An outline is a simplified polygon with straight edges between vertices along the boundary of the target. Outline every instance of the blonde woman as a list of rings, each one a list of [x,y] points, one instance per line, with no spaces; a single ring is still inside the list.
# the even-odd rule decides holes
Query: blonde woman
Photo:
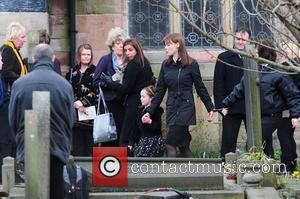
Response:
[[[115,120],[118,134],[119,139],[123,119],[124,115],[123,106],[123,102],[117,94],[116,92],[106,86],[100,79],[101,73],[104,73],[112,77],[114,81],[122,83],[125,66],[124,64],[123,47],[124,42],[128,37],[126,32],[122,29],[118,27],[114,27],[109,31],[108,36],[106,43],[110,51],[110,53],[101,57],[98,63],[95,71],[94,82],[94,87],[98,89],[99,83],[104,93],[104,97],[109,110],[112,113]],[[102,143],[102,146],[119,146],[119,140],[114,141],[105,143]]]
[[[4,80],[5,86],[5,97],[3,106],[0,109],[0,138],[1,136],[0,143],[0,165],[2,165],[2,159],[7,156],[11,156],[14,157],[15,145],[15,139],[14,134],[11,130],[8,120],[8,107],[10,95],[10,89],[14,81],[20,77],[25,75],[27,72],[27,68],[24,63],[21,55],[19,51],[23,46],[26,40],[26,32],[24,26],[17,22],[13,22],[8,25],[7,31],[7,39],[2,47],[2,60],[3,64],[1,73]],[[0,182],[1,180],[1,170],[0,168]]]
[[[5,81],[8,85],[6,86],[11,86],[14,81],[21,76],[23,76],[27,73],[27,69],[22,60],[23,60],[21,55],[19,51],[23,46],[26,40],[26,34],[25,29],[21,24],[17,22],[12,22],[14,23],[9,24],[7,31],[7,40],[4,44],[2,52],[2,58],[3,64],[2,73]]]

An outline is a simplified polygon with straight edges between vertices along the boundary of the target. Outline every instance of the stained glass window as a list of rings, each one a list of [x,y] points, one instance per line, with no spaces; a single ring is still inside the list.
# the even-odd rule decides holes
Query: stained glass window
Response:
[[[128,0],[129,16],[129,33],[131,37],[138,39],[141,44],[145,49],[150,48],[161,48],[163,45],[162,41],[163,37],[169,33],[170,22],[169,21],[169,16],[168,5],[168,0]]]
[[[222,13],[222,8],[219,0],[208,0],[210,1],[202,0],[187,0],[188,6],[186,5],[184,0],[180,2],[181,11],[182,10],[186,12],[190,9],[192,12],[188,14],[188,18],[193,21],[203,30],[204,30],[210,35],[214,37],[219,37],[218,32],[221,23]],[[204,46],[206,47],[215,46],[215,44],[209,39],[201,35],[190,25],[182,17],[181,21],[182,33],[185,37],[187,46],[194,47]]]
[[[272,35],[270,30],[267,25],[267,22],[269,22],[270,18],[266,11],[263,10],[258,7],[258,15],[257,15],[255,10],[256,8],[256,4],[257,0],[242,0],[244,7],[242,5],[240,1],[238,0],[233,0],[234,8],[233,12],[234,26],[234,30],[235,30],[237,26],[245,26],[249,28],[251,30],[252,34],[252,39],[256,40],[257,41],[264,38],[272,38]],[[247,13],[250,12],[251,14]],[[245,9],[246,7],[247,11]]]

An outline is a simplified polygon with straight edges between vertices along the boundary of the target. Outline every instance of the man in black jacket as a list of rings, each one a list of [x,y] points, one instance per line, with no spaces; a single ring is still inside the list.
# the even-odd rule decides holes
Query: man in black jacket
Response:
[[[235,85],[239,83],[243,75],[243,61],[240,55],[229,51],[227,51],[220,54],[217,61],[215,66],[214,77],[214,87],[213,89],[215,105],[216,109],[223,109],[222,101],[233,89]],[[224,158],[226,153],[231,152],[235,152],[238,134],[242,119],[246,125],[245,107],[245,103],[243,99],[232,106],[228,114],[222,118],[222,134],[221,153],[221,157]],[[250,30],[244,27],[241,27],[236,30],[234,43],[234,48],[238,50],[243,50],[250,41],[251,34]]]
[[[274,158],[274,154],[272,142],[272,135],[275,130],[282,126],[282,112],[287,106],[290,114],[289,122],[292,128],[295,128],[298,122],[298,118],[300,117],[300,92],[290,77],[281,73],[281,71],[277,69],[273,66],[268,64],[260,64],[259,82],[260,94],[261,113],[262,135],[262,140],[264,144],[264,152],[268,157]],[[276,54],[275,47],[273,41],[266,39],[259,41],[260,45],[257,45],[257,50],[259,57],[275,62],[276,58]],[[245,97],[244,78],[239,84],[235,86],[233,90],[222,102],[224,106],[229,108],[229,111],[234,104]],[[227,111],[225,108],[222,114],[227,115]]]
[[[63,165],[67,162],[70,154],[71,144],[71,133],[74,120],[73,91],[72,87],[64,78],[57,74],[54,70],[53,62],[55,57],[53,51],[49,45],[45,44],[40,44],[33,48],[33,59],[34,63],[29,74],[15,81],[12,88],[11,97],[9,107],[9,122],[12,129],[16,136],[17,148],[17,161],[24,162],[24,110],[32,109],[32,91],[50,91],[50,199],[64,199]]]

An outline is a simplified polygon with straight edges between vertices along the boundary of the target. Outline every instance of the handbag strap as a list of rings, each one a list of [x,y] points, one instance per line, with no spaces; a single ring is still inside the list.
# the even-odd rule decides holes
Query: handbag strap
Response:
[[[104,109],[105,113],[109,113],[107,106],[105,101],[103,92],[100,86],[100,82],[99,85],[99,91],[98,100],[97,115],[101,114],[100,113],[100,101],[101,99],[104,107]]]

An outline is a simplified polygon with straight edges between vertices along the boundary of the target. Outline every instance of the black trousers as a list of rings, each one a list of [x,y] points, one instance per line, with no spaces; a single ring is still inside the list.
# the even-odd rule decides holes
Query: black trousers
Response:
[[[93,127],[91,126],[81,126],[77,124],[75,124],[74,128],[73,126],[72,139],[72,155],[75,156],[91,156],[92,152],[93,142]]]
[[[264,115],[261,117],[262,125],[262,140],[264,145],[265,143],[264,153],[268,156],[274,158],[273,140],[272,137],[273,132],[281,126],[282,122],[282,118],[281,114],[277,114],[272,116],[268,115]]]
[[[64,199],[64,188],[63,173],[63,169],[64,163],[58,158],[56,156],[50,155],[50,199]]]
[[[291,119],[292,118],[282,118],[282,121],[280,126],[277,131],[277,135],[279,140],[282,154],[281,157],[281,162],[287,164],[285,165],[290,166],[290,164],[293,164],[297,157],[297,151],[296,153],[297,148],[296,147],[296,143],[294,138],[294,134],[295,128],[292,128]]]
[[[101,146],[111,147],[115,147],[119,146],[120,135],[121,133],[124,116],[124,107],[122,104],[121,100],[117,99],[115,99],[111,101],[106,101],[106,103],[108,107],[109,112],[111,112],[115,121],[116,126],[117,130],[118,139],[113,141],[102,143],[101,142]]]
[[[226,116],[222,118],[222,132],[221,151],[221,157],[224,158],[226,153],[232,152],[235,153],[236,149],[237,140],[239,131],[241,124],[241,123],[243,120],[246,127],[246,115],[242,114],[234,114],[232,115],[226,115]]]

